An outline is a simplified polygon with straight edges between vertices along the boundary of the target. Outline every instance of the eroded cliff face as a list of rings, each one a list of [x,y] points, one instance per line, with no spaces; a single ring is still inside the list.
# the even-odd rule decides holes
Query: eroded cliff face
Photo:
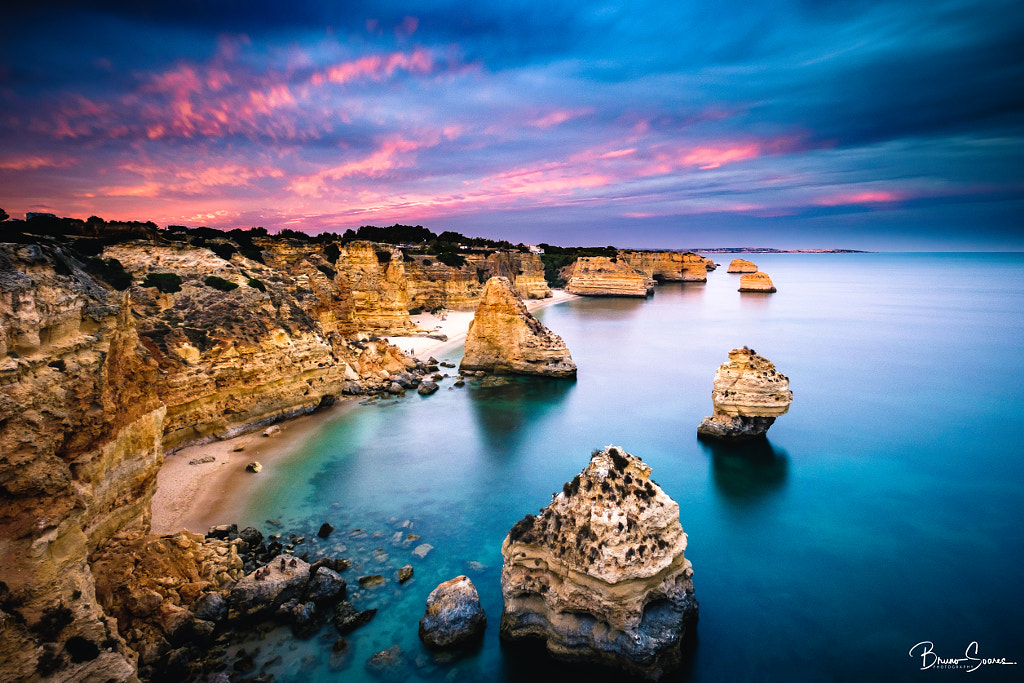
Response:
[[[773,363],[746,346],[729,351],[729,360],[717,369],[712,395],[715,415],[704,418],[698,429],[698,435],[726,441],[742,441],[764,436],[777,417],[787,412],[794,396],[789,388],[789,378],[777,371]]]
[[[110,619],[98,604],[87,554],[112,532],[129,527],[145,528],[149,524],[150,504],[163,454],[161,443],[165,410],[156,393],[158,367],[140,343],[127,297],[97,284],[62,247],[0,244],[0,501],[0,648],[6,680],[39,680],[53,674],[65,680],[134,680],[135,656],[120,637],[115,620]]]
[[[684,556],[687,540],[679,520],[679,506],[650,480],[651,469],[637,457],[611,446],[594,454],[588,466],[536,516],[529,515],[515,525],[503,543],[502,589],[504,604],[500,635],[507,640],[540,639],[553,656],[571,661],[586,661],[620,668],[632,674],[657,679],[681,662],[680,644],[688,624],[696,622],[698,607],[694,595],[691,563]]]
[[[645,297],[653,293],[654,280],[627,263],[624,259],[598,256],[594,257],[581,257],[561,270],[561,278],[567,282],[565,289],[569,293],[585,296],[612,296]]]
[[[627,263],[637,270],[658,282],[706,282],[708,270],[705,259],[697,254],[690,252],[685,253],[662,251],[619,251],[619,257],[625,259]]]
[[[549,330],[532,315],[517,296],[508,278],[494,277],[488,280],[466,337],[464,355],[459,371],[482,371],[500,374],[520,374],[572,378],[576,376],[576,367],[563,340]]]
[[[544,276],[544,268],[541,259],[536,254],[528,253],[499,251],[488,254],[472,253],[465,254],[466,264],[461,267],[448,266],[438,260],[436,256],[407,255],[405,265],[408,281],[409,298],[413,307],[428,310],[447,308],[451,310],[474,310],[481,297],[485,283],[492,277],[504,277],[509,279],[519,297],[525,299],[542,299],[552,296]]]

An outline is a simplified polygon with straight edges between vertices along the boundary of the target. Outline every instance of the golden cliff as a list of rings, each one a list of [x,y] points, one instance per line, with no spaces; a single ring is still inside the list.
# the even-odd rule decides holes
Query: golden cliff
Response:
[[[625,260],[632,267],[659,282],[706,282],[708,268],[704,258],[692,252],[646,251],[619,251],[619,257]]]
[[[570,293],[585,296],[612,296],[645,297],[653,293],[654,280],[627,263],[623,258],[595,256],[593,257],[581,257],[561,270],[561,278],[567,282],[565,290]]]
[[[567,485],[538,516],[529,515],[515,524],[501,547],[504,560],[501,581],[504,604],[500,630],[503,640],[541,640],[556,658],[602,664],[655,680],[681,663],[680,645],[688,625],[696,621],[698,608],[694,595],[691,562],[684,557],[687,539],[679,520],[679,506],[650,480],[651,469],[638,458],[614,446],[594,453],[588,466]]]
[[[513,251],[498,251],[487,254],[465,253],[466,264],[460,267],[447,266],[432,255],[407,255],[405,265],[408,281],[409,299],[413,308],[432,310],[443,307],[453,310],[472,310],[476,307],[488,279],[495,276],[508,278],[517,294],[521,299],[542,299],[552,296],[544,276],[544,268],[540,258],[536,254]]]
[[[59,246],[0,244],[0,506],[0,567],[0,657],[7,680],[38,680],[54,668],[67,680],[134,680],[135,655],[119,636],[116,621],[108,617],[98,603],[88,557],[98,544],[123,527],[148,525],[151,499],[163,457],[161,442],[165,409],[155,390],[160,371],[141,345],[125,297],[98,284]],[[83,661],[71,661],[57,644],[71,641],[96,654]]]
[[[788,378],[776,370],[774,364],[747,346],[729,351],[729,360],[718,368],[714,380],[712,396],[714,408],[714,416],[704,418],[698,429],[698,436],[730,441],[742,441],[764,436],[777,417],[787,412],[793,397]]]
[[[494,277],[488,280],[466,336],[464,357],[459,371],[482,371],[500,374],[519,374],[571,378],[576,377],[576,367],[563,340],[551,332],[531,314],[516,295],[508,278]]]

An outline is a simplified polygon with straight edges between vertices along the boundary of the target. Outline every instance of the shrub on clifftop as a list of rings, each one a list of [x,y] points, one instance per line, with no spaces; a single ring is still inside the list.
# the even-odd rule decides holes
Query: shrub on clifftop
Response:
[[[222,291],[230,291],[237,288],[238,284],[216,276],[209,276],[204,280],[204,284],[215,289]]]
[[[181,291],[182,278],[176,274],[172,273],[149,273],[140,285],[143,287],[154,287],[163,293],[172,293]]]

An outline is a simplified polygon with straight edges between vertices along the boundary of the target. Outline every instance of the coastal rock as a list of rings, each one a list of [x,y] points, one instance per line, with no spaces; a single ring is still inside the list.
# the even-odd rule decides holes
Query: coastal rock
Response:
[[[736,258],[731,261],[727,271],[729,273],[753,273],[758,271],[757,266],[753,263],[744,259]]]
[[[375,617],[377,610],[373,609],[361,611],[357,610],[350,602],[343,600],[335,606],[330,618],[332,623],[340,635],[348,635],[356,629],[368,623]]]
[[[423,380],[417,388],[417,393],[422,396],[427,396],[437,392],[440,386],[436,382],[429,380]]]
[[[705,259],[697,254],[690,252],[685,253],[665,251],[619,251],[619,257],[627,262],[632,267],[658,282],[707,282],[707,269]]]
[[[623,259],[608,257],[580,257],[560,271],[560,277],[567,282],[565,292],[585,296],[605,296],[646,297],[652,293],[655,283],[654,279],[637,270]]]
[[[704,257],[704,262],[707,273],[717,269],[718,266],[711,257]]]
[[[563,340],[551,332],[532,315],[513,291],[509,279],[496,276],[488,281],[466,336],[464,357],[460,365],[460,372],[485,371],[500,374],[518,374],[568,378],[576,377],[576,367]]]
[[[285,561],[283,557],[281,562],[274,561],[266,566],[269,570],[262,578],[257,578],[256,571],[246,575],[231,588],[228,598],[232,617],[236,618],[260,616],[265,616],[289,600],[301,598],[306,590],[310,566],[301,559],[293,558]]]
[[[408,564],[399,568],[397,572],[397,577],[400,584],[403,584],[412,578],[414,574],[414,569],[412,565]]]
[[[777,291],[770,278],[765,272],[758,271],[756,272],[742,275],[740,279],[740,286],[738,291],[743,292],[753,292],[774,293]]]
[[[789,389],[789,378],[775,370],[774,363],[745,346],[729,351],[729,360],[718,368],[714,380],[712,396],[714,407],[714,416],[704,418],[697,431],[699,436],[732,441],[742,441],[764,436],[777,417],[787,412],[794,396]]]
[[[515,524],[501,547],[504,560],[501,581],[504,604],[500,632],[505,640],[541,639],[552,656],[571,661],[586,661],[610,666],[655,680],[681,662],[680,644],[688,625],[696,621],[698,608],[693,591],[691,563],[684,556],[687,538],[679,521],[679,506],[650,480],[650,468],[637,457],[611,446],[594,454],[588,466],[567,485],[538,516],[529,515]]]
[[[479,640],[483,635],[486,625],[486,617],[480,602],[478,592],[470,579],[465,576],[459,576],[440,584],[429,594],[426,603],[426,611],[419,624],[419,638],[428,647],[437,649],[463,646]]]
[[[247,464],[245,468],[247,472],[254,473],[259,473],[263,470],[261,463],[254,461]]]

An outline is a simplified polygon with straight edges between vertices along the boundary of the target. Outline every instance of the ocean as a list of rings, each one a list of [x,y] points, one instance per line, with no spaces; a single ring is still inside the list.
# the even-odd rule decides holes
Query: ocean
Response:
[[[472,681],[621,680],[620,676],[552,663],[544,657],[499,643],[501,542],[515,521],[538,510],[588,463],[591,451],[614,443],[651,465],[653,478],[679,505],[701,613],[682,668],[665,681],[1024,681],[1024,625],[1020,582],[1024,577],[1024,254],[756,254],[749,257],[775,281],[777,294],[741,294],[725,254],[706,284],[663,284],[647,299],[584,298],[541,309],[537,317],[565,340],[578,367],[578,381],[519,378],[454,387],[449,377],[434,396],[369,401],[330,419],[256,491],[240,522],[273,534],[268,518],[307,539],[295,552],[347,557],[357,564],[346,572],[356,608],[380,610],[372,622],[350,635],[347,653],[330,655],[336,634],[329,624],[311,641],[294,641],[283,627],[246,646],[261,671],[280,681],[380,681],[364,664],[375,653],[398,644],[403,654],[386,679],[408,681]],[[794,402],[759,445],[728,449],[697,441],[696,427],[711,410],[712,379],[730,349],[747,344],[790,378]],[[427,595],[437,584],[462,573],[473,579],[489,620],[481,648],[459,657],[436,656],[421,646],[416,633]],[[356,577],[382,573],[390,582],[377,589],[359,590]],[[1014,665],[941,663],[970,656],[1020,662]],[[416,568],[413,580],[399,586],[394,571],[407,563]],[[314,535],[325,520],[338,528],[325,542]],[[392,543],[396,533],[420,536],[406,548]],[[433,546],[423,559],[411,554],[421,544]],[[439,358],[458,364],[461,347]]]

